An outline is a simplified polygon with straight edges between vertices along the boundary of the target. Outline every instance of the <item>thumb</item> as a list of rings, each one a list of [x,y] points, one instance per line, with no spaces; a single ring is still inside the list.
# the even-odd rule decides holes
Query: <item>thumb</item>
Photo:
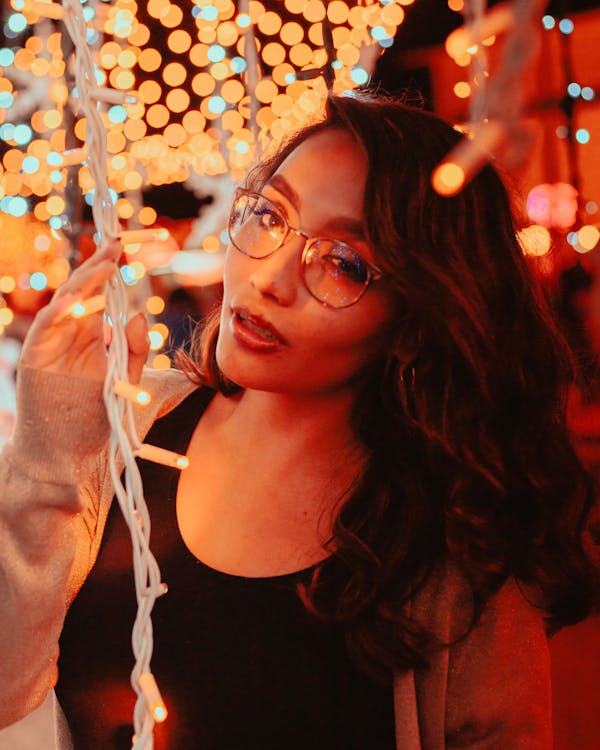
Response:
[[[150,345],[148,334],[148,324],[144,314],[140,312],[136,315],[127,323],[126,332],[129,353],[128,362],[128,370],[129,382],[136,384],[140,382],[142,371],[147,358]]]

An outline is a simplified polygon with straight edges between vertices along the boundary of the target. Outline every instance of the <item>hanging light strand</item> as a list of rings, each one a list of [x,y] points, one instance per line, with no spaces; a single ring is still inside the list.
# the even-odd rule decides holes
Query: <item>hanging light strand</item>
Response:
[[[156,597],[165,592],[157,562],[149,548],[150,522],[139,471],[135,461],[136,454],[144,453],[144,457],[153,460],[152,446],[142,447],[136,433],[133,409],[134,403],[142,404],[148,400],[128,388],[128,345],[125,330],[128,302],[125,284],[118,273],[104,286],[105,318],[112,331],[107,360],[107,371],[103,392],[111,432],[109,450],[109,469],[118,502],[130,531],[133,550],[133,568],[138,609],[132,633],[132,645],[136,661],[131,674],[131,684],[137,695],[134,713],[134,733],[133,746],[138,750],[152,750],[154,722],[166,719],[166,711],[150,669],[153,644],[151,613]],[[88,167],[94,181],[94,195],[92,209],[98,249],[103,249],[120,234],[120,227],[108,184],[107,166],[108,158],[106,135],[97,104],[104,97],[98,93],[94,62],[86,37],[86,24],[80,0],[62,0],[62,21],[74,44],[75,56],[75,76],[81,107],[86,119],[85,153]],[[121,481],[119,467],[125,466],[125,485]]]

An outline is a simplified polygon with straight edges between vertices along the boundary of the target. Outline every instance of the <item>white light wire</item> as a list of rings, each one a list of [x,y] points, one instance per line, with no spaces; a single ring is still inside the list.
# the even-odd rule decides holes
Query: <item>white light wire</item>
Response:
[[[105,315],[111,327],[112,335],[107,354],[107,371],[103,392],[110,427],[109,468],[117,499],[130,531],[133,550],[133,568],[138,609],[132,633],[132,648],[136,660],[131,675],[131,684],[137,695],[133,720],[135,734],[131,745],[138,750],[153,750],[154,715],[139,683],[140,677],[149,672],[153,646],[151,612],[155,601],[165,590],[157,563],[149,548],[150,523],[135,455],[141,446],[135,430],[132,402],[115,395],[115,383],[128,380],[128,345],[125,330],[128,301],[125,286],[119,272],[105,286],[104,293],[106,300]],[[75,50],[75,78],[82,110],[86,118],[86,143],[87,163],[95,185],[92,212],[97,231],[97,245],[100,250],[118,236],[120,227],[108,184],[106,135],[93,91],[98,89],[93,58],[86,39],[87,26],[80,0],[62,0],[64,24],[73,42]],[[117,467],[122,463],[125,468],[125,486],[121,481]]]
[[[486,83],[485,89],[475,92],[476,99],[471,106],[471,122],[468,127],[470,138],[460,143],[445,157],[444,162],[454,163],[462,167],[466,177],[460,188],[467,182],[490,160],[499,148],[503,148],[503,162],[506,168],[515,168],[522,160],[528,144],[529,136],[521,121],[524,95],[522,75],[538,48],[541,34],[541,19],[547,0],[513,0],[509,3],[498,5],[483,14],[483,0],[471,0],[466,5],[466,13],[474,17],[474,22],[469,25],[472,29],[482,25],[489,16],[499,18],[502,11],[502,27],[509,26],[500,64],[497,71]],[[481,64],[475,59],[476,70]]]

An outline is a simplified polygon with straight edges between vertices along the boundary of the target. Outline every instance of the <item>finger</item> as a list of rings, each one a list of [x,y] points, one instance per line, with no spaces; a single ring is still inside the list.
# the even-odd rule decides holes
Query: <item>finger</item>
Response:
[[[65,283],[60,286],[55,295],[55,298],[61,298],[68,295],[78,295],[82,298],[100,293],[105,283],[115,275],[117,271],[117,265],[111,260],[105,260],[97,264],[84,267],[83,265],[74,272]]]
[[[128,372],[129,382],[136,384],[140,382],[143,368],[148,355],[150,344],[148,333],[148,325],[144,314],[140,312],[129,321],[126,327],[129,354],[128,359]]]
[[[122,242],[118,237],[109,243],[103,248],[95,252],[92,258],[96,257],[100,260],[110,259],[117,263],[125,251]]]

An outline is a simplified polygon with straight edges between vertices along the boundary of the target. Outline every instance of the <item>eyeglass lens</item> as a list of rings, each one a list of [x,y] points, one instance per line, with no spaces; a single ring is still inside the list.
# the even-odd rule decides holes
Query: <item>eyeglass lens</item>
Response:
[[[303,256],[303,270],[305,285],[317,300],[333,307],[343,307],[351,305],[359,299],[371,279],[365,260],[349,246],[331,240],[317,239],[309,241]],[[273,203],[261,196],[250,194],[239,196],[235,201],[231,212],[229,229],[232,242],[237,249],[250,257],[263,258],[278,250],[285,240],[289,225]]]

